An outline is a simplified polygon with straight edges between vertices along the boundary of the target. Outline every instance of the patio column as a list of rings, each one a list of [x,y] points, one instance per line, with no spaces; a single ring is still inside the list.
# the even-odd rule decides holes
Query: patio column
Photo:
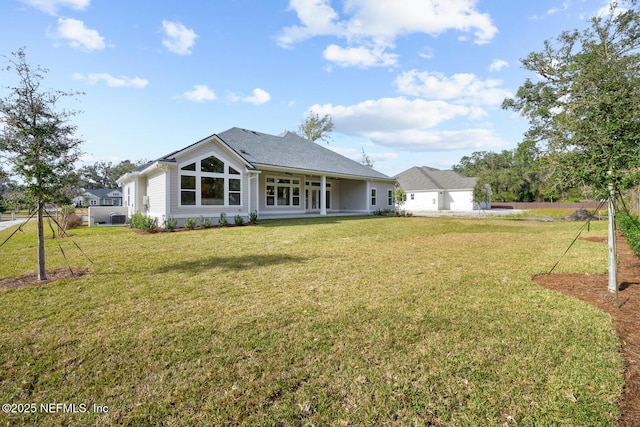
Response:
[[[326,176],[322,175],[321,178],[321,182],[320,209],[320,215],[327,215],[326,206]]]

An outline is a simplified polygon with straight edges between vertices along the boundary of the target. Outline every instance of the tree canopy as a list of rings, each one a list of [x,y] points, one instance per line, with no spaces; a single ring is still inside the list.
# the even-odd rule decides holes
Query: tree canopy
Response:
[[[459,164],[453,165],[453,170],[470,177],[478,177],[475,192],[478,200],[485,200],[486,184],[490,185],[494,200],[507,201],[539,201],[550,198],[557,198],[556,194],[547,184],[547,169],[545,159],[541,157],[536,144],[530,141],[525,141],[513,150],[505,150],[499,152],[477,151],[468,156],[462,157]]]
[[[71,117],[76,116],[77,112],[58,108],[58,103],[64,98],[77,96],[80,92],[68,92],[57,90],[42,90],[41,83],[48,70],[27,63],[24,48],[12,54],[4,71],[14,73],[17,78],[17,85],[3,88],[8,90],[8,94],[0,100],[0,119],[4,125],[0,140],[0,155],[10,169],[10,173],[22,180],[28,193],[35,202],[38,215],[38,276],[40,280],[46,280],[44,249],[43,216],[45,203],[54,203],[67,195],[76,178],[74,171],[74,164],[81,156],[80,145],[82,141],[75,137],[76,126],[70,122]]]
[[[109,162],[101,161],[97,162],[92,165],[85,165],[79,169],[80,181],[79,186],[86,189],[113,189],[120,188],[116,180],[125,174],[131,171],[145,162],[144,160],[133,162],[129,160],[124,160],[116,164]]]
[[[327,114],[321,118],[318,113],[310,112],[303,123],[299,124],[299,130],[298,134],[306,139],[310,142],[315,142],[318,140],[326,141],[327,145],[330,139],[330,134],[333,129],[333,123],[331,117]]]
[[[615,1],[610,6],[609,13],[591,18],[589,27],[584,30],[563,32],[554,43],[545,40],[543,51],[530,53],[522,62],[524,68],[538,74],[535,80],[527,79],[515,96],[504,101],[503,108],[517,111],[529,119],[530,127],[525,136],[526,140],[537,142],[548,157],[551,174],[554,180],[573,187],[590,187],[596,197],[603,197],[610,183],[621,189],[637,184],[640,173],[640,59],[638,49],[640,45],[640,16],[637,9],[637,0],[630,0],[624,9]]]

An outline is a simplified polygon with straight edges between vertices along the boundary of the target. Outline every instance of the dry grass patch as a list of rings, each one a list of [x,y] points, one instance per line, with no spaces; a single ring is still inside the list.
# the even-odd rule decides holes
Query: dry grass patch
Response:
[[[622,361],[611,319],[596,309],[534,285],[531,276],[549,270],[576,234],[576,223],[537,223],[491,220],[420,218],[328,218],[264,222],[261,226],[143,235],[119,228],[78,229],[75,240],[93,261],[90,274],[37,287],[0,292],[0,402],[35,402],[94,403],[110,407],[107,414],[0,414],[0,420],[46,425],[87,424],[136,425],[347,425],[388,424],[495,425],[614,425],[619,411],[616,402],[622,387]],[[35,238],[28,233],[3,249],[0,276],[18,276],[33,269]],[[606,267],[606,247],[581,240],[559,266],[560,271],[602,272]],[[64,259],[55,252],[57,241],[48,241],[51,268],[64,267]],[[84,256],[65,247],[65,252],[79,268],[90,265]],[[605,236],[605,226],[593,225],[590,234]]]

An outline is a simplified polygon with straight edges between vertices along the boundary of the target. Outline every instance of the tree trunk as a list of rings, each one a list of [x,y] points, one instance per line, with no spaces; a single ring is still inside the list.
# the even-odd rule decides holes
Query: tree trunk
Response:
[[[37,205],[38,212],[37,213],[37,227],[38,249],[38,280],[47,280],[46,274],[45,263],[45,254],[44,237],[43,214],[44,208],[42,198],[39,198]]]
[[[609,187],[608,216],[608,267],[609,272],[608,291],[617,293],[618,289],[617,272],[617,252],[615,222],[615,207],[614,203],[615,199],[615,193],[612,183]]]

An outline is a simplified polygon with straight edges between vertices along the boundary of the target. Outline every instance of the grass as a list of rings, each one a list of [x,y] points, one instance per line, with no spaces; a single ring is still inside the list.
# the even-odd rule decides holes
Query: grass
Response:
[[[66,266],[57,245],[61,244],[74,267],[91,266],[91,274],[42,286],[0,292],[0,403],[63,403],[107,406],[108,413],[0,414],[0,424],[63,425],[465,425],[615,425],[623,382],[623,363],[612,319],[591,306],[536,286],[531,280],[533,274],[545,272],[558,260],[579,229],[578,223],[464,219],[367,217],[264,221],[258,226],[140,235],[124,228],[90,228],[75,230],[73,239],[95,263],[91,264],[67,239],[47,240],[49,269]],[[35,272],[35,236],[31,225],[1,248],[0,278]],[[606,245],[578,240],[556,271],[605,272]],[[587,234],[605,236],[607,226],[595,222]],[[0,232],[1,242],[11,230]]]

